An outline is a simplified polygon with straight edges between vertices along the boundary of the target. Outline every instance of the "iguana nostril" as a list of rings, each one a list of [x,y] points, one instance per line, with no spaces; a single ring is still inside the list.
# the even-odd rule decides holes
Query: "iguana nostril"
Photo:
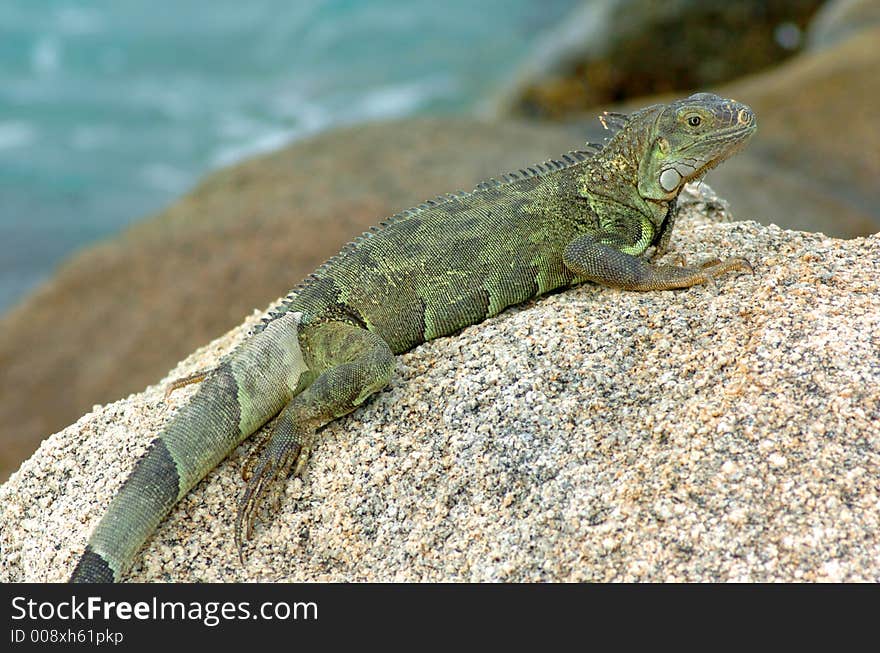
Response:
[[[748,108],[744,108],[739,110],[737,117],[739,124],[747,124],[751,122],[753,118],[753,114]]]

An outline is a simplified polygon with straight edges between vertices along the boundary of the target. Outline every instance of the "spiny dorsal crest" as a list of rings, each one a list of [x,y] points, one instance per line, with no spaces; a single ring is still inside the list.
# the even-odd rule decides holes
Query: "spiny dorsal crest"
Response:
[[[567,168],[587,160],[604,146],[600,144],[587,143],[588,150],[574,150],[565,154],[559,159],[551,159],[520,170],[503,175],[500,180],[493,178],[479,182],[471,193],[461,191],[440,195],[414,207],[399,212],[380,222],[351,242],[345,245],[338,254],[330,259],[318,269],[318,273],[366,238],[370,238],[376,233],[394,223],[417,215],[425,211],[436,207],[468,196],[475,193],[492,189],[533,177],[537,177]]]
[[[483,181],[476,185],[473,192],[479,192],[494,189],[512,183],[533,177],[537,177],[564,169],[585,161],[598,151],[603,145],[587,142],[585,150],[574,150],[562,155],[561,159],[550,159],[526,168],[504,174],[500,179],[492,178]]]
[[[606,111],[597,118],[605,130],[612,132],[612,135],[621,129],[627,122],[629,115],[622,113]]]
[[[251,335],[258,333],[266,328],[271,321],[287,313],[296,297],[305,286],[319,278],[321,273],[365,240],[372,237],[393,223],[416,216],[425,211],[470,195],[495,189],[526,179],[548,174],[574,166],[589,159],[604,147],[604,143],[600,144],[587,142],[584,150],[573,150],[564,154],[558,159],[550,159],[526,168],[504,174],[501,179],[491,178],[478,183],[471,193],[461,191],[440,195],[414,207],[401,211],[371,227],[356,238],[342,247],[338,253],[327,260],[322,265],[288,293],[279,305],[270,310],[252,330]]]

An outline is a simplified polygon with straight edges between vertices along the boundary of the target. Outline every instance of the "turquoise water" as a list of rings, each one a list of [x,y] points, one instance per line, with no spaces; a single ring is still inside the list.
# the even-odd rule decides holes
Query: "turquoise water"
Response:
[[[207,171],[329,127],[369,119],[432,112],[470,111],[512,73],[538,38],[559,23],[578,0],[450,0],[430,2],[421,0],[176,0],[4,0],[0,5],[0,311],[46,277],[72,250],[119,230],[126,224],[173,201]]]

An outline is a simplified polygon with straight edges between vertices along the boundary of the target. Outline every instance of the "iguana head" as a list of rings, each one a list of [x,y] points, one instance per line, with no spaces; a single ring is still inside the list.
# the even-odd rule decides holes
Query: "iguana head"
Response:
[[[706,172],[739,150],[755,132],[757,126],[754,114],[747,105],[709,93],[697,93],[685,99],[663,106],[657,113],[650,133],[651,141],[639,165],[638,186],[640,195],[646,199],[669,200],[677,195],[685,183],[701,178]]]

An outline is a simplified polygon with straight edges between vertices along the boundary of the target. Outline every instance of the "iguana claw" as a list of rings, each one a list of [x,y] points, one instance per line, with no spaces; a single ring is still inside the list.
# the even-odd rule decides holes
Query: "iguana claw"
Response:
[[[240,559],[243,563],[243,542],[252,536],[254,519],[258,517],[266,499],[273,491],[279,493],[272,505],[272,513],[277,509],[282,486],[280,482],[287,477],[292,467],[295,474],[301,474],[308,459],[311,448],[309,431],[308,427],[296,422],[287,411],[282,411],[271,427],[264,446],[258,447],[248,458],[243,467],[243,475],[247,481],[247,486],[239,502],[235,528],[235,539]]]

